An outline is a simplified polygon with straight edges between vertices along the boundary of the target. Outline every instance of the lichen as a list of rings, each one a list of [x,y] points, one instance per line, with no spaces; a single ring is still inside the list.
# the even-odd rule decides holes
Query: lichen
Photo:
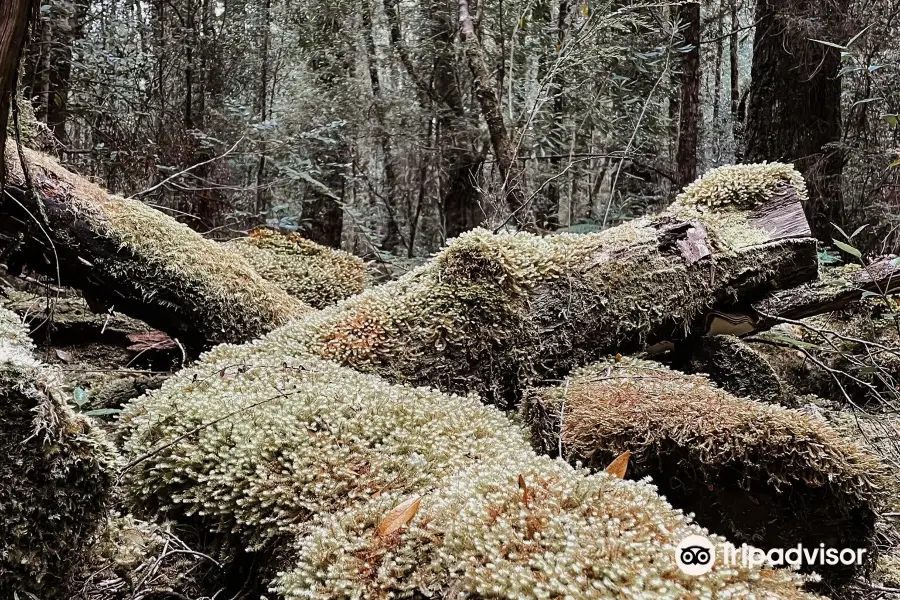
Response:
[[[770,548],[797,545],[866,548],[871,546],[874,521],[889,488],[886,467],[870,452],[845,439],[823,421],[794,410],[735,397],[712,385],[706,378],[671,371],[657,363],[627,358],[605,360],[575,372],[560,386],[535,390],[526,397],[525,418],[532,425],[533,437],[541,450],[556,455],[560,446],[566,459],[602,468],[626,449],[632,452],[629,468],[634,477],[651,476],[662,492],[675,506],[695,513],[700,524],[736,540]],[[837,577],[837,571],[821,574]]]
[[[315,308],[322,308],[362,291],[366,285],[367,275],[365,263],[360,259],[346,252],[326,247],[305,239],[294,233],[280,233],[269,229],[259,228],[251,232],[248,237],[235,239],[226,244],[230,249],[243,256],[262,277],[279,285],[293,296]]]
[[[58,382],[56,374],[33,357],[31,341],[16,314],[0,308],[0,457],[0,478],[4,483],[0,488],[0,589],[24,597],[26,593],[41,597],[63,597],[71,582],[73,574],[85,559],[86,547],[105,510],[111,486],[112,459],[110,446],[86,418],[73,413],[55,388]]]
[[[623,598],[647,599],[730,594],[735,597],[807,598],[796,575],[783,571],[717,567],[705,577],[684,576],[675,565],[674,548],[685,535],[705,533],[662,499],[647,482],[625,482],[606,474],[593,474],[533,453],[521,429],[477,398],[448,395],[431,389],[400,386],[315,358],[297,358],[296,348],[283,338],[269,336],[266,342],[221,347],[124,411],[121,432],[126,462],[122,483],[134,506],[150,516],[186,521],[276,561],[282,573],[268,582],[279,597],[370,599],[416,595],[423,598]],[[415,496],[420,497],[420,510],[394,532],[377,535],[376,529],[395,506]]]

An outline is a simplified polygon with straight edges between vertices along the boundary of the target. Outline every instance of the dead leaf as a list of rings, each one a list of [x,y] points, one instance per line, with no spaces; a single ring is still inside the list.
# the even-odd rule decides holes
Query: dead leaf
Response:
[[[522,491],[522,499],[526,506],[530,505],[529,504],[529,492],[526,480],[522,474],[519,474],[518,479],[518,483],[519,487]]]
[[[70,352],[59,349],[56,349],[55,352],[56,356],[61,360],[67,363],[70,363],[74,361],[74,356]]]
[[[409,523],[418,512],[421,500],[420,496],[416,495],[403,502],[391,510],[383,520],[378,525],[376,531],[376,536],[381,537],[385,537],[397,531]]]
[[[627,470],[629,458],[632,453],[627,450],[610,463],[609,466],[604,471],[620,479],[624,479]]]
[[[127,349],[134,352],[144,352],[154,350],[162,351],[177,348],[177,343],[165,333],[161,331],[152,331],[148,332],[141,332],[129,333],[126,337],[132,344]]]

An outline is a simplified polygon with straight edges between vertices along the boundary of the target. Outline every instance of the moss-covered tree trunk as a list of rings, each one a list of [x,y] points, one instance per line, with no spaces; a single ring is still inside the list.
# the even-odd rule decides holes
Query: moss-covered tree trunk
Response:
[[[841,79],[838,74],[841,61],[840,50],[815,40],[840,44],[846,42],[843,26],[849,6],[848,0],[819,1],[813,0],[757,0],[757,21],[745,137],[746,145],[744,159],[749,162],[779,160],[793,162],[807,180],[809,191],[807,213],[814,236],[829,240],[833,231],[830,223],[843,224],[843,210],[841,192],[842,152],[835,146],[841,139]]]
[[[53,280],[80,289],[94,310],[115,310],[140,319],[178,338],[186,346],[200,348],[222,342],[239,342],[257,337],[284,323],[311,310],[308,306],[289,295],[280,287],[263,279],[241,256],[138,201],[111,196],[94,184],[63,169],[50,157],[26,149],[25,154],[32,190],[18,161],[12,143],[6,147],[7,162],[11,162],[7,192],[0,200],[0,240],[9,251],[7,261],[13,273],[25,266],[45,274]]]

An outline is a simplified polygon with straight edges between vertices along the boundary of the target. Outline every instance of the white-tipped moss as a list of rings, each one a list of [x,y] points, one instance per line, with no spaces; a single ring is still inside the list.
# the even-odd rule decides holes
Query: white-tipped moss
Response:
[[[675,564],[674,548],[687,534],[703,532],[680,512],[672,509],[646,482],[624,482],[605,474],[593,475],[533,453],[521,429],[476,398],[448,395],[429,389],[400,386],[315,358],[298,358],[297,346],[281,335],[244,346],[221,346],[199,363],[126,409],[121,428],[127,460],[140,459],[125,472],[123,486],[138,508],[152,515],[191,521],[251,549],[267,549],[261,556],[275,556],[283,574],[269,582],[281,598],[385,598],[416,594],[424,598],[462,597],[529,598],[670,598],[680,594],[704,597],[730,593],[735,597],[806,598],[795,575],[786,572],[719,568],[699,579],[682,575]],[[422,499],[418,512],[400,530],[379,535],[375,530],[394,506],[416,495]]]
[[[322,246],[292,233],[285,234],[263,228],[252,231],[248,237],[233,240],[227,244],[230,249],[243,256],[262,277],[279,285],[293,296],[315,308],[322,308],[362,291],[366,285],[367,275],[365,263],[360,259],[346,252]]]
[[[674,206],[707,210],[726,210],[730,209],[745,210],[753,208],[770,199],[772,195],[793,186],[800,201],[807,201],[807,194],[805,182],[799,172],[790,164],[773,162],[771,163],[729,165],[716,168],[709,171],[700,178],[686,187],[678,196]]]

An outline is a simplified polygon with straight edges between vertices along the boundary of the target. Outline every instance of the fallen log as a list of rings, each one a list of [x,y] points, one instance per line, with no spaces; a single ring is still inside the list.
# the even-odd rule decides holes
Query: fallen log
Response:
[[[104,517],[112,486],[112,449],[87,419],[73,413],[57,390],[54,373],[33,358],[31,342],[16,315],[0,307],[0,481],[0,530],[0,589],[5,597],[67,598],[72,579],[84,564],[91,539]]]
[[[474,398],[448,395],[429,389],[403,387],[320,359],[299,356],[297,345],[270,346],[266,352],[256,343],[216,348],[217,360],[203,359],[124,411],[120,430],[127,464],[122,469],[122,488],[141,515],[189,524],[217,543],[227,540],[233,549],[249,549],[262,574],[245,592],[272,590],[279,598],[494,598],[523,600],[543,598],[660,600],[714,596],[813,599],[800,589],[798,576],[788,571],[716,564],[704,578],[684,575],[675,564],[675,548],[687,535],[706,533],[664,501],[648,483],[623,481],[605,473],[589,475],[562,462],[535,455],[521,430],[496,409]]]
[[[673,505],[696,515],[697,523],[731,539],[765,548],[814,547],[858,548],[873,551],[875,519],[890,490],[887,468],[874,455],[844,438],[823,420],[793,410],[731,396],[702,377],[682,374],[648,361],[620,357],[598,363],[577,371],[560,386],[533,389],[525,398],[524,415],[532,430],[532,437],[539,451],[600,470],[619,454],[630,450],[629,477],[639,479],[649,475],[659,490]],[[833,580],[848,576],[854,569],[835,567],[819,574]]]
[[[237,342],[257,337],[309,311],[309,307],[259,276],[243,258],[139,201],[112,196],[89,181],[66,170],[48,156],[24,149],[27,173],[23,169],[12,141],[5,146],[8,171],[7,193],[0,197],[0,241],[6,247],[0,250],[12,272],[26,265],[49,276],[56,283],[79,288],[99,313],[111,308],[139,319],[178,338],[185,345],[198,348],[221,342]]]
[[[465,233],[425,265],[395,281],[379,286],[305,318],[301,324],[261,341],[262,345],[289,343],[298,350],[385,377],[391,381],[434,386],[453,392],[479,392],[489,401],[505,406],[516,404],[524,385],[536,380],[556,378],[607,353],[636,351],[659,339],[680,339],[701,328],[712,308],[759,300],[773,291],[816,279],[818,266],[815,242],[808,235],[799,199],[803,196],[802,179],[787,165],[752,165],[714,171],[688,189],[669,213],[634,221],[597,234],[539,237],[524,233],[495,235],[481,229]]]
[[[321,308],[363,291],[368,280],[365,262],[349,253],[324,246],[303,238],[295,233],[280,233],[263,227],[250,232],[249,236],[230,241],[226,244],[230,249],[243,256],[262,277],[279,285],[294,297],[315,308]]]

